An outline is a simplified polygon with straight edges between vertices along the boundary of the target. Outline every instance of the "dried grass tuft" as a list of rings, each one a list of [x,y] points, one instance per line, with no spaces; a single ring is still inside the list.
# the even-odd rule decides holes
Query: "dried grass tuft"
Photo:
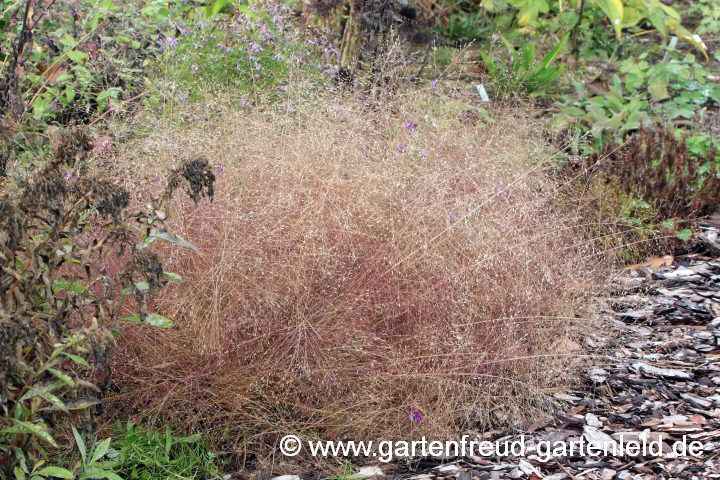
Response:
[[[264,453],[286,433],[333,439],[375,439],[445,437],[461,430],[525,419],[545,407],[544,394],[567,381],[573,352],[567,350],[579,278],[585,274],[585,258],[573,236],[573,220],[553,206],[551,182],[545,177],[540,127],[517,112],[504,112],[496,123],[471,125],[458,117],[467,109],[458,109],[455,123],[413,106],[448,102],[437,94],[422,93],[371,111],[351,99],[289,101],[283,110],[227,113],[216,127],[165,128],[126,155],[152,176],[155,158],[202,153],[216,165],[217,190],[213,204],[181,204],[176,229],[198,247],[198,251],[173,250],[164,267],[185,277],[187,281],[168,288],[155,307],[181,325],[180,329],[160,332],[134,326],[125,330],[115,371],[122,392],[110,400],[116,406],[202,430],[235,453]]]

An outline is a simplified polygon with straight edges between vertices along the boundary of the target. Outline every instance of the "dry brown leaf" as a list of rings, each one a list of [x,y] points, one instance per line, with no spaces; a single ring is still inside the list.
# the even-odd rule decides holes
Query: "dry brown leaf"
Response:
[[[667,255],[662,257],[651,257],[648,261],[636,264],[630,265],[624,268],[627,270],[633,270],[639,268],[646,267],[651,269],[656,270],[664,266],[670,266],[674,264],[674,259],[672,255]]]

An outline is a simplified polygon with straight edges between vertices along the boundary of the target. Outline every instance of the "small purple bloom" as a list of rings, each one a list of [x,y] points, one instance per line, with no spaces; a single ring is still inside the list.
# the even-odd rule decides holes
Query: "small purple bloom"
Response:
[[[178,43],[176,38],[172,37],[168,37],[166,41],[167,47],[170,50],[174,50],[177,46]]]
[[[418,410],[413,410],[409,415],[409,419],[415,423],[419,423],[423,421],[424,417],[424,415],[422,411]]]
[[[398,153],[405,153],[407,150],[405,146],[403,145],[399,145],[396,150],[397,150]]]
[[[457,211],[454,207],[448,216],[448,220],[450,224],[454,224],[457,220]]]
[[[431,84],[431,88],[434,89],[437,87],[437,81],[435,80],[433,80]]]
[[[417,123],[413,121],[408,121],[407,125],[406,123],[406,128],[410,130],[415,130],[417,127]]]
[[[63,174],[63,178],[66,180],[70,180],[72,177],[72,172],[70,171],[65,171]]]
[[[200,68],[196,65],[192,65],[191,67],[191,71],[194,75],[198,70]]]
[[[250,47],[250,51],[253,53],[257,53],[265,51],[264,50],[261,46],[255,43],[252,43]]]

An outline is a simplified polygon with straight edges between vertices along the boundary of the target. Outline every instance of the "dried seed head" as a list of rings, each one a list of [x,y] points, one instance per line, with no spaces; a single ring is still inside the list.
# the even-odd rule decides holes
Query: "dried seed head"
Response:
[[[51,139],[53,155],[56,162],[74,167],[77,161],[85,158],[92,149],[92,138],[87,129],[80,127],[73,127],[75,128],[61,129]]]
[[[127,271],[129,275],[138,275],[143,277],[151,288],[160,288],[168,282],[163,278],[163,267],[161,262],[157,253],[144,249],[135,251],[132,258],[128,264]]]
[[[202,158],[198,158],[184,162],[180,167],[171,172],[167,190],[170,194],[184,182],[184,189],[193,201],[197,204],[201,198],[208,196],[212,202],[214,194],[215,175],[213,174],[212,169],[207,160]]]
[[[91,205],[98,210],[101,215],[110,216],[119,223],[123,209],[129,205],[129,193],[123,188],[108,181],[89,178],[81,178],[73,183],[72,191],[74,195],[79,197],[83,195],[89,194]]]
[[[37,214],[44,210],[50,215],[52,221],[57,220],[63,213],[67,190],[67,185],[62,175],[51,170],[43,170],[34,182],[26,189],[20,204],[22,209],[30,215]]]

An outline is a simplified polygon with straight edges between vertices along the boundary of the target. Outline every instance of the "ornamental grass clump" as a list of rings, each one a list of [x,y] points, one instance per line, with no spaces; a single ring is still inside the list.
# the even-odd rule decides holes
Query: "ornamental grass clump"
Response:
[[[167,267],[184,276],[185,282],[173,285],[153,306],[180,326],[149,336],[142,325],[125,330],[115,371],[119,389],[112,401],[120,411],[205,432],[225,452],[258,462],[272,453],[282,435],[293,433],[305,438],[346,439],[443,438],[464,430],[514,422],[546,408],[546,393],[568,381],[567,371],[578,352],[571,350],[578,280],[587,275],[587,258],[574,234],[574,219],[553,206],[553,187],[545,175],[547,152],[538,135],[538,126],[520,112],[501,112],[494,123],[471,125],[458,121],[440,122],[408,97],[372,111],[348,99],[306,100],[255,113],[224,112],[222,126],[165,129],[133,152],[152,176],[153,160],[174,151],[202,151],[223,166],[214,203],[192,208],[189,202],[178,204],[175,229],[198,248],[196,252],[166,251]]]

